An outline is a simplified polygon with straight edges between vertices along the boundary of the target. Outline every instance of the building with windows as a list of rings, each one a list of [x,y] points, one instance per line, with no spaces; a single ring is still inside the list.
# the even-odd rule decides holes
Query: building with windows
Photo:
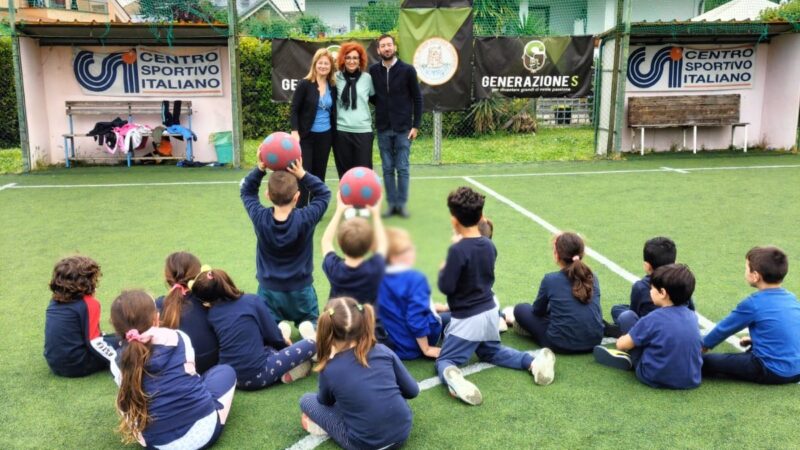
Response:
[[[92,22],[127,21],[131,18],[126,11],[123,2],[116,0],[13,0],[17,20],[27,21],[58,22]],[[8,17],[9,0],[0,0],[0,16]]]

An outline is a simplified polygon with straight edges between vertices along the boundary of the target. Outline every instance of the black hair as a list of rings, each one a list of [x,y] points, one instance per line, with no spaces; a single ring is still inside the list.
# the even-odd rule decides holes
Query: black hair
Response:
[[[379,43],[384,39],[386,38],[390,38],[391,39],[393,44],[395,44],[395,40],[393,36],[389,34],[385,33],[383,34],[377,38],[376,42]]]
[[[687,304],[691,298],[695,288],[695,277],[687,266],[683,264],[670,264],[660,267],[653,272],[650,280],[651,286],[659,290],[664,289],[672,302],[675,306]]]
[[[768,246],[764,247],[755,247],[749,250],[746,255],[746,259],[749,263],[751,272],[758,272],[764,282],[772,284],[781,283],[788,272],[788,257],[785,252],[778,248],[773,246]]]
[[[649,263],[653,270],[666,265],[676,263],[677,250],[674,241],[667,237],[655,237],[645,242],[643,253],[643,260],[648,263]]]
[[[477,225],[482,216],[485,196],[475,191],[468,187],[460,187],[448,195],[447,202],[448,207],[451,214],[463,227],[471,227]]]

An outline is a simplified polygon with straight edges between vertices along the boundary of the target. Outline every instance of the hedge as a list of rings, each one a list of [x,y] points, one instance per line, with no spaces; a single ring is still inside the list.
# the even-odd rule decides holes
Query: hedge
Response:
[[[16,94],[15,89],[12,50],[11,43],[11,38],[4,37],[0,39],[0,148],[14,148],[19,146],[19,137]]]

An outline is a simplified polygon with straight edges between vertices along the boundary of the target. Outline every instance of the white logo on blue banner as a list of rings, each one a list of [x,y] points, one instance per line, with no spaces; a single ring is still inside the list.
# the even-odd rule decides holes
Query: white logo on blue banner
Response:
[[[704,45],[691,46],[632,46],[628,64],[628,91],[636,91],[717,90],[745,89],[752,88],[755,70],[755,47],[751,45],[728,47]]]
[[[167,96],[171,95],[192,96],[223,96],[222,74],[219,48],[215,48],[179,54],[160,52],[141,47],[127,51],[110,53],[103,53],[75,48],[74,53],[73,70],[76,80],[86,95],[125,96]]]

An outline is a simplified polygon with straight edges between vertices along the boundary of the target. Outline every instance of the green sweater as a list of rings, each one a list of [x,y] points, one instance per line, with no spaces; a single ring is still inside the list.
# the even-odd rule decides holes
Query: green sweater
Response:
[[[356,85],[357,97],[357,107],[355,110],[351,109],[345,109],[341,100],[343,91],[346,84],[343,73],[339,72],[336,75],[337,90],[339,94],[337,100],[337,131],[341,131],[353,133],[365,133],[372,132],[372,120],[369,105],[369,97],[374,95],[374,89],[371,77],[368,73],[362,73]]]

